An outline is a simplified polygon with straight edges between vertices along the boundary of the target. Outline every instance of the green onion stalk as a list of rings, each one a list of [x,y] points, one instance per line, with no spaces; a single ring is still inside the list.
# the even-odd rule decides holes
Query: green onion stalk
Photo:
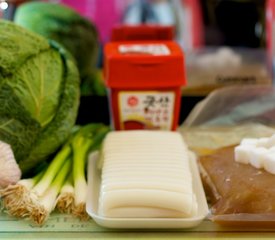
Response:
[[[109,127],[102,124],[88,124],[80,129],[73,139],[71,144],[73,153],[73,178],[75,193],[75,202],[73,212],[73,214],[83,220],[85,220],[89,217],[86,211],[87,185],[86,176],[85,176],[88,154],[92,151],[98,149],[102,142],[105,136],[109,131]]]
[[[47,169],[40,180],[31,190],[31,191],[35,197],[33,197],[33,208],[31,212],[30,219],[36,223],[40,225],[44,223],[54,208],[56,201],[57,196],[70,170],[71,164],[70,156],[72,152],[70,145],[67,142],[56,155]]]
[[[1,206],[7,213],[13,216],[31,220],[40,225],[44,224],[51,212],[55,209],[63,213],[70,213],[82,219],[89,219],[86,210],[87,184],[85,172],[86,172],[87,158],[89,153],[96,150],[100,147],[105,136],[109,131],[109,127],[102,124],[89,124],[85,126],[75,128],[71,136],[55,156],[49,165],[42,171],[32,178],[21,180],[15,184],[0,190]]]
[[[71,214],[74,208],[75,195],[73,183],[73,178],[72,173],[70,173],[65,183],[62,187],[59,195],[57,199],[56,206],[57,211],[61,212],[59,213]]]
[[[37,206],[37,208],[33,209],[32,213],[30,218],[35,222],[41,225],[47,220],[51,212],[54,210],[56,202],[57,197],[65,181],[71,170],[71,167],[72,163],[71,159],[66,159],[66,160],[56,176],[55,177],[49,186],[45,191],[41,197],[39,197],[39,202]]]
[[[66,144],[57,154],[47,169],[45,173],[41,179],[32,189],[39,197],[43,195],[48,188],[50,187],[53,180],[62,168],[62,166],[64,163],[69,157],[71,153],[71,148],[69,144]]]

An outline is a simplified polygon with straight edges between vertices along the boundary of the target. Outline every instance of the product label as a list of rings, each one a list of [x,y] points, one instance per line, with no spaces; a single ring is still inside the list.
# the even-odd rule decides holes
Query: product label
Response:
[[[170,55],[170,51],[168,47],[166,45],[162,44],[130,44],[127,45],[120,45],[119,48],[119,52],[122,54],[146,54],[158,56],[163,55]]]
[[[118,96],[120,121],[120,125],[121,129],[129,130],[132,129],[148,129],[171,130],[172,126],[174,117],[175,92],[171,91],[130,91],[132,92],[125,91],[121,91]]]

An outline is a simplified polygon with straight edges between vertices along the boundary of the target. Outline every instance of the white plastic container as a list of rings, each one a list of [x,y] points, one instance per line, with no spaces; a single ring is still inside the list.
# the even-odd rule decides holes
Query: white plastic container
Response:
[[[97,166],[98,154],[97,152],[91,154],[89,158],[88,173],[88,196],[86,206],[87,213],[93,218],[96,223],[104,227],[110,228],[135,229],[179,229],[190,228],[198,226],[201,222],[208,214],[208,207],[199,172],[197,164],[195,158],[190,158],[190,163],[192,175],[193,180],[194,192],[197,198],[199,208],[198,209],[198,214],[191,218],[109,218],[103,217],[98,214],[98,208],[99,192],[101,181],[101,173]]]

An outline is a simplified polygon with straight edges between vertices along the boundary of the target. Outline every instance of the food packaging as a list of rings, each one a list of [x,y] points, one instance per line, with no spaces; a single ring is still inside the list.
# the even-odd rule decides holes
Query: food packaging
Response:
[[[202,177],[205,189],[211,205],[209,218],[216,223],[227,226],[250,227],[264,228],[275,227],[275,208],[274,195],[275,189],[274,184],[275,175],[271,174],[265,170],[256,168],[249,164],[239,163],[234,160],[234,146],[217,150],[214,154],[201,157],[199,161],[200,170]]]
[[[88,214],[92,217],[95,222],[101,226],[108,228],[125,229],[185,229],[192,228],[198,226],[202,222],[209,212],[204,191],[203,188],[196,160],[194,155],[192,154],[190,160],[190,166],[192,174],[193,184],[194,188],[194,192],[198,200],[198,206],[199,206],[197,215],[192,217],[186,218],[113,218],[101,216],[98,212],[99,200],[99,194],[101,182],[101,172],[98,167],[98,163],[99,153],[95,152],[89,156],[88,173],[88,188],[86,209]]]
[[[258,85],[252,85],[248,86],[238,86],[224,87],[216,90],[211,93],[194,107],[179,129],[187,142],[189,147],[199,155],[208,154],[219,148],[239,144],[243,138],[264,137],[270,136],[274,133],[275,119],[275,107],[274,103],[275,99],[275,90],[272,86]]]
[[[206,48],[201,48],[190,51],[186,51],[186,69],[188,82],[187,86],[182,89],[182,94],[185,96],[205,96],[216,89],[228,86],[267,85],[272,85],[272,80],[271,73],[268,67],[268,61],[266,51],[259,49],[240,48],[218,47],[204,47]]]
[[[140,40],[138,41],[145,40],[145,41],[152,40],[173,40],[174,36],[174,32],[175,30],[173,26],[148,25],[142,24],[140,25],[118,25],[113,27],[112,30],[111,37],[111,41],[135,41]]]
[[[177,128],[180,108],[181,94],[181,87],[186,84],[184,64],[184,55],[179,45],[173,41],[130,41],[126,42],[111,42],[106,45],[104,51],[104,76],[106,85],[109,90],[109,99],[112,123],[115,130],[147,129],[174,130]]]
[[[273,191],[272,189],[273,185],[261,185],[260,180],[266,180],[259,177],[263,172],[269,176],[267,181],[275,179],[275,175],[271,175],[263,170],[256,169],[252,166],[234,162],[234,147],[244,138],[252,138],[269,137],[275,133],[275,89],[271,86],[264,86],[256,85],[254,86],[239,86],[227,87],[213,91],[204,100],[197,104],[180,129],[189,147],[200,155],[199,160],[200,171],[208,199],[216,200],[210,204],[210,209],[211,213],[208,217],[213,221],[222,225],[230,226],[267,228],[275,226],[275,215],[273,211],[268,211],[268,201],[273,201],[268,192],[263,190],[267,186],[271,186],[269,191]],[[232,201],[231,194],[227,195],[224,192],[223,199],[220,203],[219,208],[226,209],[226,214],[221,214],[216,212],[217,207],[216,203],[220,200],[222,194],[217,189],[230,192],[232,182],[235,182],[234,186],[243,185],[247,185],[247,191],[245,187],[239,192],[239,201]],[[259,206],[255,206],[256,210],[250,210],[246,207],[257,195],[262,196],[259,201]],[[233,166],[237,169],[243,168],[242,174],[234,175],[234,170],[229,170],[229,166]],[[207,161],[209,165],[213,160],[212,170],[205,165]],[[211,184],[217,176],[220,180],[215,184]],[[250,181],[260,178],[251,186]],[[224,160],[224,163],[219,163],[219,161]],[[242,213],[242,209],[247,209],[243,212]],[[230,158],[231,162],[227,162]],[[250,191],[254,189],[254,193]]]
[[[183,125],[186,126],[196,126],[200,125],[209,126],[234,126],[246,123],[248,124],[255,123],[260,123],[269,126],[275,126],[275,90],[272,86],[258,85],[250,85],[248,86],[236,86],[226,87],[216,90],[211,93],[202,101],[197,104],[185,121]]]

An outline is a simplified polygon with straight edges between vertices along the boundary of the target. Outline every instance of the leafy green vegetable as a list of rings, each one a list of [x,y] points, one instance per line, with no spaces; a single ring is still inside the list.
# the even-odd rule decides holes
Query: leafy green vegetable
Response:
[[[100,148],[102,142],[106,135],[110,131],[109,127],[102,124],[97,124],[91,123],[93,124],[88,124],[80,128],[78,132],[73,136],[71,144],[73,156],[73,171],[72,169],[73,177],[73,182],[75,190],[75,207],[73,211],[74,214],[84,220],[87,214],[86,211],[87,186],[87,183],[85,175],[86,169],[87,158],[89,153],[96,150]]]
[[[102,74],[99,70],[91,72],[81,79],[82,83],[81,84],[81,95],[84,96],[89,96],[93,95],[100,96],[105,96],[107,95],[107,91],[105,86]]]
[[[33,178],[22,179],[15,184],[10,184],[5,188],[0,190],[0,203],[9,215],[22,218],[29,219],[40,225],[44,224],[50,214],[55,208],[64,213],[70,213],[82,220],[88,219],[89,217],[86,211],[86,205],[87,187],[86,176],[88,155],[94,151],[99,149],[106,135],[111,130],[108,126],[98,123],[93,123],[82,126],[76,126],[73,128],[70,136],[53,158],[51,162],[37,174]]]
[[[11,145],[20,168],[25,173],[42,161],[59,148],[62,143],[67,139],[75,122],[79,103],[79,75],[73,59],[61,46],[54,42],[50,42],[42,37],[10,22],[2,20],[0,22],[0,140],[6,142]]]
[[[29,2],[19,6],[15,14],[14,21],[18,24],[47,38],[57,41],[70,51],[77,63],[81,76],[85,76],[95,65],[98,54],[98,35],[95,26],[89,21],[73,10],[63,5],[53,3],[41,2]]]

